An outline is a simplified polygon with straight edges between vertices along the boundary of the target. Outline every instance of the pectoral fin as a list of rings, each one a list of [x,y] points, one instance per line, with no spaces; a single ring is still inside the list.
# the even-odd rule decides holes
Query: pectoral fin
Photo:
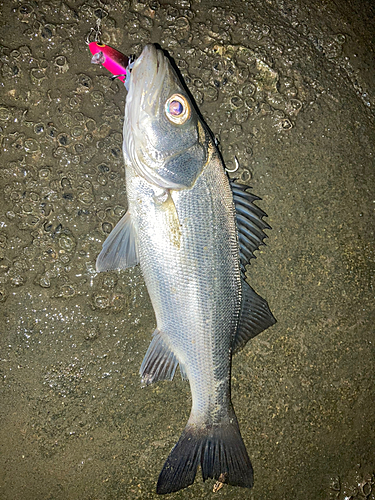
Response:
[[[99,255],[96,262],[96,270],[99,272],[119,269],[123,269],[137,265],[139,263],[138,246],[138,238],[136,229],[134,226],[129,212],[127,212],[117,224],[104,242],[102,250]]]

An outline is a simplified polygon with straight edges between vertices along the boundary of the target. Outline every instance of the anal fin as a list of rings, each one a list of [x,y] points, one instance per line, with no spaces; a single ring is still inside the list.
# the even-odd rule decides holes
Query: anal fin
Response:
[[[153,337],[142,363],[140,370],[140,374],[143,382],[147,385],[151,384],[156,381],[163,380],[172,380],[179,362],[171,349],[163,339],[160,331],[156,329],[153,334]]]
[[[189,380],[186,369],[186,367],[180,362],[179,364],[180,372],[182,380]]]

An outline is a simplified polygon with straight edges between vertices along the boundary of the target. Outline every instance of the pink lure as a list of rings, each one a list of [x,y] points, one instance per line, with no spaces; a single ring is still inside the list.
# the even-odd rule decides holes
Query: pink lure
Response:
[[[126,77],[128,62],[129,64],[129,58],[120,52],[113,48],[107,45],[96,42],[89,43],[89,48],[93,56],[91,62],[95,64],[101,64],[109,71],[114,75],[117,76],[120,81],[124,82]]]

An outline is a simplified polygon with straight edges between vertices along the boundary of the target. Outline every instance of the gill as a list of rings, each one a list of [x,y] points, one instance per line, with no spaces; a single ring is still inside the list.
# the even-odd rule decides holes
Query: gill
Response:
[[[168,234],[171,244],[180,250],[181,245],[182,229],[177,210],[171,192],[174,190],[168,189],[162,189],[161,192],[155,192],[154,199],[155,203],[161,208],[164,213],[166,225],[168,228]],[[199,120],[198,123],[198,134],[199,140],[202,144],[206,143],[207,147],[207,156],[205,164],[203,166],[202,171],[210,162],[213,155],[216,150],[208,134]]]

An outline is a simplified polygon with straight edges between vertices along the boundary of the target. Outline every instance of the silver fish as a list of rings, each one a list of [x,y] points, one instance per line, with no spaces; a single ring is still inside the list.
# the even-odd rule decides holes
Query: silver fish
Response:
[[[97,260],[97,271],[114,270],[140,264],[156,317],[157,327],[140,369],[141,377],[146,384],[173,378],[178,364],[183,379],[189,380],[192,396],[192,408],[188,422],[179,440],[172,450],[159,476],[157,494],[171,493],[194,483],[197,467],[201,466],[203,479],[212,478],[234,485],[250,488],[253,484],[253,469],[240,433],[230,396],[231,354],[244,345],[248,340],[273,324],[275,320],[265,300],[255,293],[245,280],[245,267],[265,237],[263,230],[270,227],[262,220],[265,213],[252,203],[258,198],[247,192],[245,186],[230,182],[212,136],[196,110],[181,80],[163,51],[149,43],[136,61],[131,73],[125,111],[123,151],[125,162],[128,210],[107,239]]]

